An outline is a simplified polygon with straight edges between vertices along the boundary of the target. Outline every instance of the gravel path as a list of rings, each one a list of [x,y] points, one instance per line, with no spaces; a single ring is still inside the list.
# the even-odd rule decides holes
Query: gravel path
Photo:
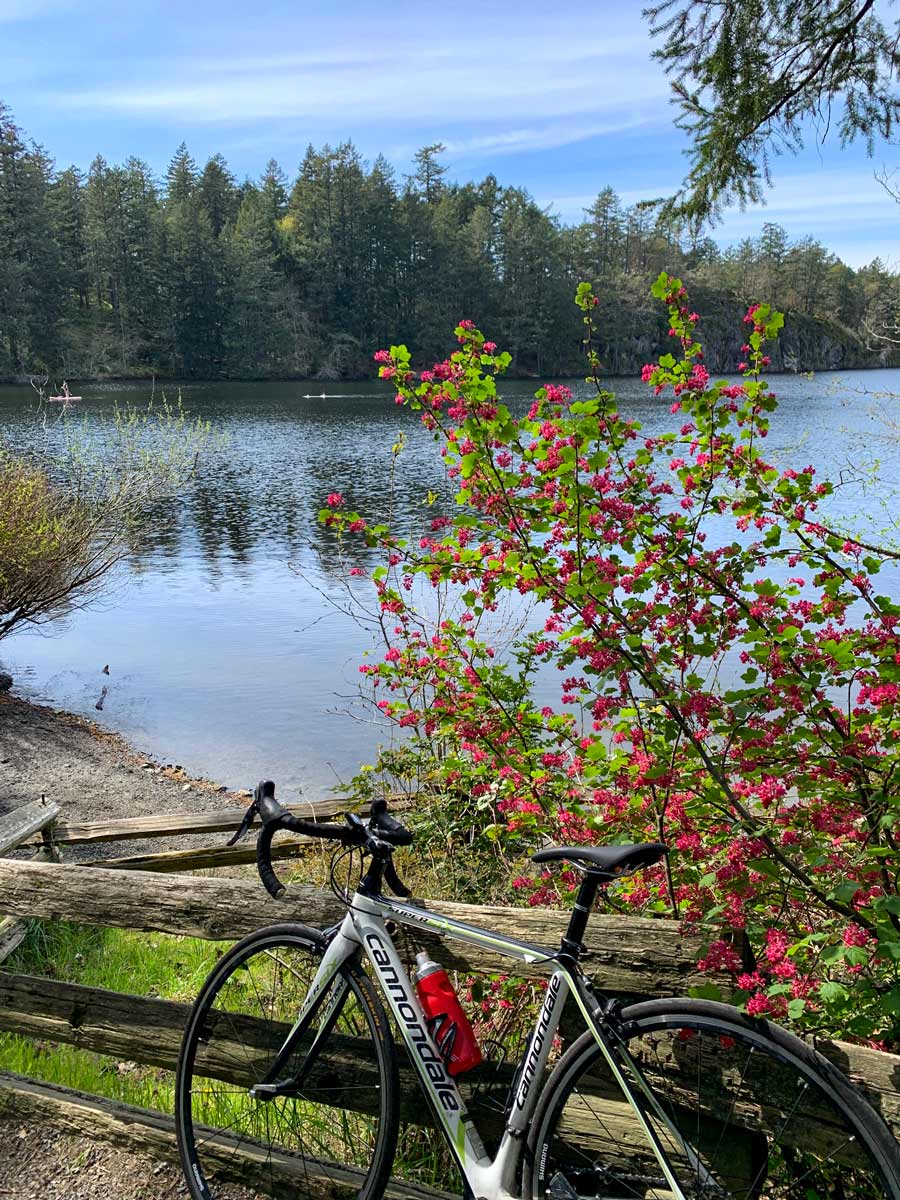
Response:
[[[174,764],[159,764],[136,752],[121,738],[79,717],[0,694],[0,814],[39,797],[43,793],[58,804],[65,820],[96,821],[126,816],[213,811],[228,805],[247,805],[247,796],[231,793],[209,781],[192,779]],[[188,1196],[177,1168],[152,1158],[40,1125],[37,1129],[14,1119],[0,1119],[0,1200],[174,1200]],[[66,848],[67,860],[142,853],[225,840],[226,834],[195,837],[160,838]]]

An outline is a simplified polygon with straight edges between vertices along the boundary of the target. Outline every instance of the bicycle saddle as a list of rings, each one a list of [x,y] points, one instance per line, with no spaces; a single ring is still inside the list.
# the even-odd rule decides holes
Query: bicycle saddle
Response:
[[[572,846],[549,847],[539,851],[532,856],[532,861],[536,863],[563,861],[570,862],[593,874],[599,874],[608,880],[652,865],[660,860],[668,851],[667,846],[661,843],[618,845],[598,847]]]

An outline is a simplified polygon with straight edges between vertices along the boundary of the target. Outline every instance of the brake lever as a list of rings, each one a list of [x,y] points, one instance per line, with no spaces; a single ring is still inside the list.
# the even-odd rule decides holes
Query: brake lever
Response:
[[[258,802],[255,798],[247,809],[237,832],[227,841],[226,846],[233,846],[247,833],[254,818],[258,813]]]

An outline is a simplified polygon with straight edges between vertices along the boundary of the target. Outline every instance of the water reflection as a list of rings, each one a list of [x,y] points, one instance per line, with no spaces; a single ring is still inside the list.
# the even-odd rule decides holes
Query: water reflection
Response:
[[[185,406],[228,436],[204,453],[194,486],[178,502],[162,505],[111,595],[97,608],[71,616],[50,638],[23,633],[3,644],[2,657],[31,693],[94,717],[99,667],[111,663],[110,692],[102,718],[147,749],[235,786],[246,786],[265,773],[314,795],[350,774],[369,757],[383,730],[341,715],[357,688],[359,665],[371,636],[345,613],[347,586],[368,597],[370,584],[348,580],[335,539],[316,520],[326,494],[337,489],[371,521],[383,520],[392,508],[394,527],[414,533],[435,511],[422,506],[429,490],[451,501],[436,445],[414,415],[394,405],[392,392],[380,384],[341,386],[335,398],[305,397],[309,384],[193,384],[182,389]],[[872,427],[869,400],[851,388],[833,388],[821,378],[778,380],[781,404],[770,440],[770,455],[813,460],[825,475],[838,475],[853,438],[865,438]],[[0,438],[16,448],[58,443],[62,430],[41,430],[30,390],[0,388]],[[116,399],[141,403],[150,397],[147,384],[85,386],[78,416],[88,435],[110,417]],[[649,396],[638,380],[616,381],[623,408],[654,431],[672,422],[667,403]],[[900,371],[883,371],[849,377],[850,385],[900,392]],[[503,396],[515,409],[526,406],[534,385],[510,383]],[[859,514],[861,495],[845,489],[833,501],[839,512]],[[401,430],[407,442],[392,486],[391,448]],[[354,563],[372,563],[363,547],[353,545]]]
[[[283,394],[285,385],[267,385],[244,396],[245,385],[227,385],[224,396],[192,387],[186,400],[227,435],[227,444],[204,453],[193,488],[151,532],[142,549],[141,559],[200,554],[216,578],[227,564],[237,572],[273,555],[309,562],[311,555],[325,571],[342,570],[334,539],[316,519],[328,493],[337,489],[372,520],[385,520],[390,508],[399,527],[417,528],[422,519],[422,497],[427,491],[444,492],[444,476],[430,439],[411,414],[392,405],[383,390],[373,387],[371,395],[333,403],[319,399],[305,400]],[[392,492],[390,448],[402,429],[407,445]]]

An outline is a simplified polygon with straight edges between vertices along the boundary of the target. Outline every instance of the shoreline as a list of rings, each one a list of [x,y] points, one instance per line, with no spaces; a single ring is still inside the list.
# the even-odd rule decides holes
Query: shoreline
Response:
[[[250,793],[233,791],[215,781],[190,775],[180,764],[165,763],[135,749],[124,737],[82,716],[6,693],[0,696],[0,815],[43,796],[58,804],[62,821],[100,821],[133,816],[216,811],[227,805],[245,806]],[[190,848],[201,835],[183,835],[129,842],[129,853],[136,854],[169,848]],[[67,848],[66,857],[71,860],[110,857],[123,853],[119,843],[99,843]]]
[[[295,383],[323,387],[350,384],[378,384],[381,380],[375,375],[357,375],[331,379],[288,374],[271,376],[243,376],[207,378],[188,378],[176,376],[148,375],[117,375],[67,376],[67,381],[73,384],[99,385],[145,383],[152,387],[156,385],[184,387],[224,384],[284,384]],[[765,370],[765,377],[839,375],[854,372],[900,370],[900,362],[850,366],[795,369],[771,366]],[[548,374],[519,373],[509,369],[502,378],[515,382],[534,382],[537,387],[548,382],[585,382],[585,373],[565,374]],[[5,378],[0,377],[0,387],[32,387],[29,375]],[[642,378],[639,370],[629,373],[600,373],[603,380],[634,380]],[[734,371],[713,372],[716,378],[737,378],[739,373]],[[391,395],[390,389],[385,388],[385,395]]]
[[[221,810],[225,805],[246,806],[249,793],[233,792],[211,780],[191,776],[176,764],[165,764],[137,751],[123,736],[79,715],[0,692],[0,815],[44,794],[59,805],[62,820],[100,821],[117,817]],[[0,1195],[6,1200],[105,1200],[111,1193],[123,1200],[182,1200],[186,1192],[183,1177],[176,1164],[127,1147],[99,1141],[51,1121],[35,1126],[25,1116],[0,1104]],[[75,862],[171,849],[184,849],[227,836],[204,834],[128,841],[95,843],[64,847],[64,861]]]

